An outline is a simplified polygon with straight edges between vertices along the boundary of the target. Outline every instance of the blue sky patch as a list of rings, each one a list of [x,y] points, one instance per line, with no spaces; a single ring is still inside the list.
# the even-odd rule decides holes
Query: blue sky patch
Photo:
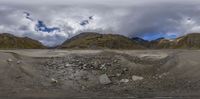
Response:
[[[43,21],[39,20],[36,25],[36,31],[49,32],[49,33],[52,32],[56,31],[60,31],[60,28],[56,27],[52,27],[52,28],[46,26],[46,25]]]
[[[177,37],[178,36],[174,34],[170,35],[163,33],[149,33],[141,37],[143,38],[143,39],[151,41],[152,40],[153,40],[164,37],[164,38],[169,39],[173,39]]]

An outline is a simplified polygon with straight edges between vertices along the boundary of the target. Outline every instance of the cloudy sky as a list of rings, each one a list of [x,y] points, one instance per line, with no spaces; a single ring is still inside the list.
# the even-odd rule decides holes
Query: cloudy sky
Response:
[[[67,39],[82,32],[90,31],[91,32],[108,33],[119,34],[132,38],[130,37],[138,36],[148,40],[155,39],[160,37],[173,38],[177,37],[193,32],[200,32],[200,0],[0,0],[0,33],[10,33],[19,36],[27,36],[34,39],[38,40],[44,44],[50,46],[54,46],[60,44]]]

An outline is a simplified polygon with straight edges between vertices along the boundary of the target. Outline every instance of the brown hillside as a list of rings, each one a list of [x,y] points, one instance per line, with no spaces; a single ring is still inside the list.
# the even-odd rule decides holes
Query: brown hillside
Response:
[[[136,42],[126,37],[121,35],[111,34],[101,34],[88,32],[86,33],[82,33],[76,36],[71,38],[71,39],[65,41],[65,42],[59,47],[63,49],[64,48],[80,48],[99,49],[103,48],[114,49],[140,49],[145,48]]]
[[[46,47],[44,46],[40,43],[40,42],[27,37],[17,37],[11,34],[5,33],[1,34],[0,35],[0,49],[41,49]]]

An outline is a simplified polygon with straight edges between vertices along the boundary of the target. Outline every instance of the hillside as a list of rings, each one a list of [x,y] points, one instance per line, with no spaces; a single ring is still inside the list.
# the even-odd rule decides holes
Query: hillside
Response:
[[[107,34],[100,34],[96,33],[86,32],[87,33],[82,33],[78,35],[73,37],[70,39],[65,41],[59,48],[65,49],[66,48],[80,48],[99,49],[103,48],[103,49],[107,48],[110,49],[143,49],[144,47],[135,41],[133,41],[133,40],[121,35]]]
[[[200,34],[198,33],[190,33],[192,34],[188,34],[188,35],[177,38],[174,42],[175,42],[175,46],[172,47],[174,48],[191,48],[191,49],[195,48],[193,49],[200,48]]]
[[[0,49],[41,49],[46,47],[44,46],[40,43],[40,42],[27,37],[17,37],[11,34],[3,33],[4,34],[0,34]]]
[[[147,48],[160,49],[196,49],[200,48],[200,34],[198,33],[192,33],[181,37],[179,37],[173,40],[166,39],[164,38],[160,38],[156,40],[154,40],[150,42],[149,43],[148,45],[150,46],[146,46]]]
[[[174,41],[173,40],[169,40],[164,38],[159,38],[155,40],[153,40],[150,42],[149,43],[147,47],[151,49],[168,49],[173,47],[174,45]]]
[[[148,47],[150,42],[147,40],[145,40],[141,38],[137,37],[133,37],[132,40],[136,42],[142,46],[149,48]]]
[[[89,32],[85,32],[75,36],[70,39],[66,40],[62,45],[57,47],[57,48],[64,49],[199,49],[200,47],[200,34],[198,33],[191,33],[181,37],[171,40],[163,38],[159,38],[155,40],[149,41],[143,39],[138,37],[135,37],[131,39],[127,37],[121,35],[113,34],[102,34]],[[48,48],[44,46],[38,41],[27,37],[17,37],[11,34],[3,33],[4,34],[0,34],[0,49],[39,49]]]

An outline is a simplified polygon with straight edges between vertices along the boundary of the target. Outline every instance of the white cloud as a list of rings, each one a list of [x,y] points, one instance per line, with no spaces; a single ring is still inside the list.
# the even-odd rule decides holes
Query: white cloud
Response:
[[[67,39],[82,32],[87,31],[91,31],[103,33],[115,33],[124,35],[129,37],[136,36],[143,36],[150,33],[154,35],[157,33],[163,33],[169,35],[183,35],[184,33],[195,32],[200,32],[200,10],[198,6],[200,2],[194,1],[190,3],[186,2],[175,2],[163,0],[164,1],[156,0],[144,0],[132,1],[134,0],[116,1],[116,5],[110,4],[109,6],[108,2],[115,2],[112,0],[108,0],[107,4],[101,5],[91,5],[92,3],[97,4],[104,1],[96,0],[90,2],[90,5],[85,4],[90,0],[79,1],[82,2],[86,2],[82,5],[70,6],[74,3],[78,4],[78,1],[65,0],[65,1],[59,0],[55,2],[67,3],[67,1],[69,5],[57,5],[49,6],[48,4],[44,4],[44,6],[37,5],[38,0],[31,1],[29,2],[36,5],[19,5],[16,1],[10,0],[3,2],[6,4],[0,4],[0,32],[6,32],[14,34],[20,36],[27,36],[40,41],[44,44],[51,46],[60,44]],[[51,28],[54,27],[59,27],[61,31],[55,31],[50,33],[43,31],[36,31],[35,27],[39,20],[43,21],[46,26]],[[88,20],[89,16],[93,16],[93,20],[89,20],[89,24],[83,26],[79,24],[84,20]],[[26,18],[25,12],[30,13],[31,20]],[[25,3],[29,0],[18,0],[19,3]],[[48,3],[55,4],[54,0],[50,0]],[[5,2],[10,2],[13,1],[13,3],[7,4]],[[126,5],[130,6],[122,6],[119,4]],[[44,2],[46,0],[39,1]]]
[[[88,31],[95,31],[108,32],[117,31],[116,28],[117,24],[119,24],[116,19],[122,16],[123,14],[124,13],[119,13],[119,14],[114,11],[116,9],[109,9],[108,11],[104,11],[100,9],[94,9],[75,7],[64,7],[57,9],[56,9],[49,7],[34,8],[30,10],[26,10],[10,6],[0,11],[0,14],[4,14],[3,20],[0,24],[1,28],[0,29],[1,32],[6,32],[14,34],[20,36],[27,36],[40,41],[44,44],[47,45],[51,46],[55,45],[60,44],[65,40],[68,38],[73,36],[81,32]],[[49,32],[45,31],[37,31],[35,30],[39,20],[43,21],[46,26],[49,27],[59,27],[60,31]],[[88,25],[83,26],[79,24],[84,20],[88,19],[91,15],[93,18]],[[27,12],[31,14],[28,16],[23,12]],[[8,12],[9,10],[13,11],[9,14]],[[43,27],[41,27],[41,29],[46,29]],[[4,28],[7,27],[9,28]]]

